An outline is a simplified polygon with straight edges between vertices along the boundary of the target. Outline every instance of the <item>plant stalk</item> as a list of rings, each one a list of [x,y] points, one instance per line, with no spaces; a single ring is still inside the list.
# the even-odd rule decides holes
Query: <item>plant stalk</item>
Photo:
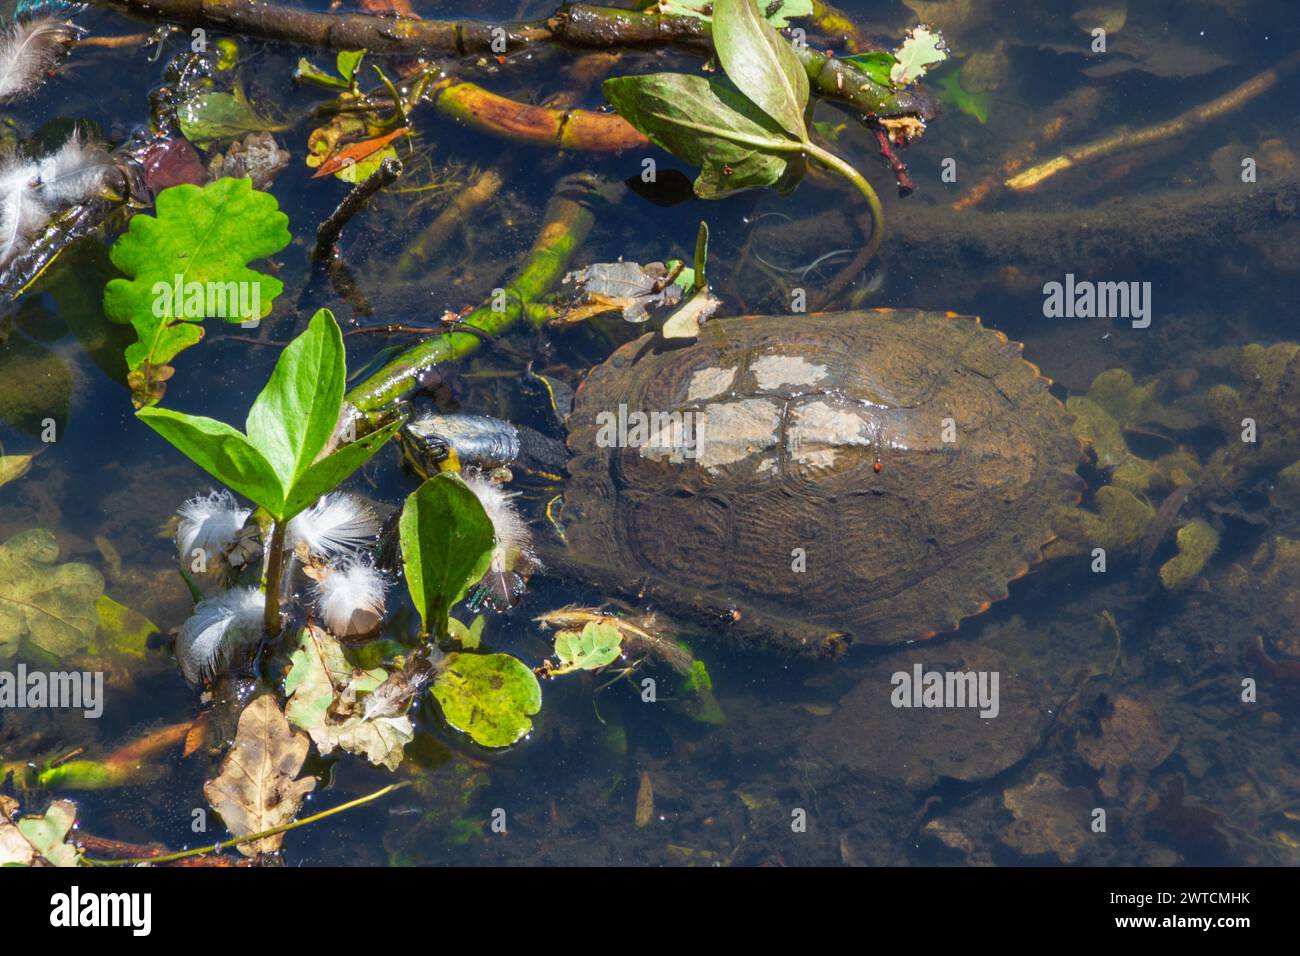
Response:
[[[265,595],[264,623],[265,631],[268,637],[276,637],[280,632],[281,627],[280,606],[280,591],[284,565],[285,521],[275,520],[272,527],[269,549],[264,568],[263,587]]]

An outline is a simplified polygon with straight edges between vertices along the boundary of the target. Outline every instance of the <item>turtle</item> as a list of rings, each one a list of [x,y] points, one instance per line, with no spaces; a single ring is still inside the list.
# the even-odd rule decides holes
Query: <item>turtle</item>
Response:
[[[799,651],[837,653],[850,644],[887,645],[942,634],[1006,596],[1009,582],[1026,574],[1052,539],[1053,513],[1080,500],[1082,447],[1070,429],[1071,418],[1019,345],[973,316],[913,310],[872,310],[804,315],[745,316],[710,320],[688,344],[677,347],[651,332],[621,346],[580,383],[567,418],[568,477],[563,493],[563,567],[588,581],[648,598],[666,609],[716,622],[737,640]],[[504,464],[523,447],[542,450],[551,465],[556,451],[521,429],[501,424],[517,437],[468,445],[495,448],[490,464]],[[425,449],[435,432],[447,436],[453,415],[409,434]],[[449,443],[467,445],[464,430]]]

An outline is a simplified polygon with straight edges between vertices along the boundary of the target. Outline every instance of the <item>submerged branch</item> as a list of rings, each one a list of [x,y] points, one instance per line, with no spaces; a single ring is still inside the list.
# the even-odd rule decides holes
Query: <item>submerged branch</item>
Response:
[[[345,400],[365,416],[392,403],[418,387],[421,377],[431,366],[461,358],[477,350],[486,336],[496,336],[511,328],[522,318],[537,322],[527,305],[544,293],[563,276],[575,251],[583,242],[593,223],[593,215],[588,207],[594,191],[587,188],[575,189],[574,179],[563,181],[547,207],[544,224],[521,270],[506,287],[506,301],[480,306],[448,332],[426,340],[399,355],[350,391]]]
[[[436,20],[343,13],[321,13],[253,0],[91,0],[95,4],[147,19],[225,30],[259,38],[339,50],[363,50],[383,54],[453,53],[466,54],[495,53],[491,45],[503,29],[506,52],[516,52],[536,43],[551,42],[588,50],[673,45],[707,55],[713,53],[710,25],[697,18],[581,4],[572,5],[545,20],[511,23],[470,20]],[[935,115],[934,101],[920,91],[896,91],[878,83],[851,62],[815,50],[805,44],[791,44],[818,95],[841,102],[865,114],[886,117],[913,115],[927,120]]]

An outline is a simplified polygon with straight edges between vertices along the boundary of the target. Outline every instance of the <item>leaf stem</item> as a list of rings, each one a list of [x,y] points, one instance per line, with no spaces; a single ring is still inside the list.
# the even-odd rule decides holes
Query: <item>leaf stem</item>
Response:
[[[801,145],[807,154],[848,179],[866,199],[872,218],[872,226],[863,255],[863,262],[870,261],[875,255],[884,238],[884,212],[878,196],[871,184],[849,163],[827,150],[811,142],[807,142]]]
[[[94,866],[127,866],[165,863],[216,852],[243,844],[249,844],[268,837],[310,824],[334,815],[369,803],[397,790],[410,786],[410,780],[388,785],[375,792],[305,818],[242,837],[237,837],[217,844],[155,857],[147,857],[118,860],[105,860],[82,857],[86,862]]]
[[[279,634],[281,628],[280,609],[280,590],[283,567],[286,522],[275,519],[273,523],[269,551],[265,562],[263,584],[265,596],[264,625],[267,635],[273,637]]]

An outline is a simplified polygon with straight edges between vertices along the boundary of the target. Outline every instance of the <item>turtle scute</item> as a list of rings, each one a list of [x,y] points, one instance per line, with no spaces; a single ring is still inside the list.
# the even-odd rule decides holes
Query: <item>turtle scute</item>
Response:
[[[615,586],[632,587],[673,607],[729,621],[736,637],[808,651],[841,646],[847,640],[886,645],[945,631],[1004,596],[1009,581],[1024,574],[1050,539],[1052,512],[1077,500],[1079,447],[1064,409],[1019,346],[971,317],[914,310],[719,319],[705,325],[696,343],[673,350],[657,350],[648,336],[627,344],[592,372],[579,390],[570,422],[571,476],[565,510],[570,556],[584,574]],[[643,425],[611,431],[613,421]]]

